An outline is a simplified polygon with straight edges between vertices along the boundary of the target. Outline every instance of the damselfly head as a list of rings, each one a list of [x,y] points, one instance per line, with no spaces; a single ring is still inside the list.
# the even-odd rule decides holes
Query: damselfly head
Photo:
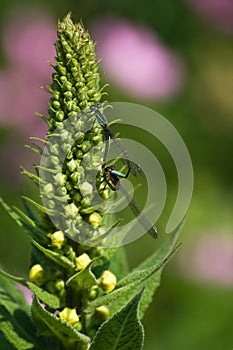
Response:
[[[93,111],[98,110],[102,108],[102,104],[98,103],[98,104],[90,106],[90,110]]]

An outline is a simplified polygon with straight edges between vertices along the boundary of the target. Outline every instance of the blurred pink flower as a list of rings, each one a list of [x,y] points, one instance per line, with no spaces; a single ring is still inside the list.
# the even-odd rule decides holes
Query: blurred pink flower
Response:
[[[17,15],[17,18],[8,18],[5,27],[2,32],[4,49],[9,63],[8,67],[0,71],[0,123],[10,127],[15,126],[19,130],[25,134],[39,136],[44,136],[46,128],[46,124],[33,115],[36,111],[46,114],[47,106],[50,95],[39,87],[46,86],[50,83],[52,70],[47,61],[52,60],[55,54],[55,50],[53,44],[56,38],[56,34],[55,27],[50,19],[43,13],[37,12],[36,17],[30,13],[22,16]]]
[[[184,272],[189,274],[187,276],[192,276],[206,282],[209,282],[224,286],[233,286],[233,235],[228,233],[220,232],[217,234],[213,233],[207,234],[202,235],[198,240],[194,246],[192,244],[192,251],[188,250],[182,257],[181,262],[181,267]]]
[[[226,32],[233,33],[233,1],[231,0],[187,0],[190,5],[196,10],[200,13],[202,17],[210,22],[213,26],[218,28]]]
[[[165,99],[170,97],[177,93],[181,87],[183,82],[183,67],[178,56],[161,44],[155,33],[146,28],[133,25],[121,19],[111,18],[100,18],[94,25],[92,29],[93,36],[97,43],[96,49],[98,55],[102,61],[102,69],[122,88],[134,97],[146,99]]]
[[[33,294],[29,289],[19,284],[16,284],[17,289],[21,291],[23,293],[27,304],[30,305],[32,304]]]

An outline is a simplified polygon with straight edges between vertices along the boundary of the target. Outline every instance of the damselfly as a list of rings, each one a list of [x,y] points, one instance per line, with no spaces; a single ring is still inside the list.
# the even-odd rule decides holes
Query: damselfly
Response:
[[[129,174],[132,170],[132,174],[135,175],[140,174],[142,171],[139,165],[138,165],[130,160],[129,155],[127,151],[122,144],[115,136],[111,129],[110,128],[104,115],[101,111],[102,107],[101,103],[90,107],[90,112],[94,114],[97,121],[102,128],[106,136],[106,145],[104,159],[104,164],[106,163],[108,151],[110,146],[109,144],[111,139],[123,154],[126,161],[128,170],[127,171],[126,175],[123,177],[128,177]]]
[[[132,199],[126,189],[121,185],[120,178],[126,178],[126,175],[124,175],[116,170],[114,166],[109,166],[104,168],[103,169],[103,174],[105,182],[109,185],[110,188],[114,191],[120,190],[125,196],[133,213],[138,219],[141,225],[145,230],[147,232],[155,239],[158,237],[157,229],[147,217],[140,209],[137,205]]]

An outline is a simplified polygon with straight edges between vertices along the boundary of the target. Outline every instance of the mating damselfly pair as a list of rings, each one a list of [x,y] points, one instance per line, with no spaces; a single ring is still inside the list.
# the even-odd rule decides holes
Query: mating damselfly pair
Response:
[[[116,138],[109,125],[102,111],[103,107],[101,104],[97,104],[90,107],[88,111],[86,112],[87,118],[94,116],[99,124],[102,128],[106,139],[106,143],[102,166],[103,176],[106,183],[110,188],[114,191],[120,190],[125,196],[133,213],[138,219],[138,220],[147,233],[151,235],[153,238],[157,238],[158,234],[155,226],[147,217],[142,211],[131,197],[127,190],[122,186],[120,179],[128,177],[131,172],[134,175],[141,172],[141,167],[131,161],[129,155],[127,151],[120,141]],[[123,155],[127,166],[126,174],[117,171],[113,165],[109,166],[106,165],[110,147],[110,141],[112,140],[116,146]]]

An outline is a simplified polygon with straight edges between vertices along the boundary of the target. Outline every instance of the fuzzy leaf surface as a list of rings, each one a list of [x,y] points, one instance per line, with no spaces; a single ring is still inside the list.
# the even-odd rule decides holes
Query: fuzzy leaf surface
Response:
[[[91,345],[90,350],[101,350],[105,349],[112,350],[130,350],[128,349],[140,350],[142,349],[144,337],[144,333],[142,325],[138,316],[138,310],[139,302],[142,294],[142,290],[122,309],[107,321],[102,324],[97,333]]]

